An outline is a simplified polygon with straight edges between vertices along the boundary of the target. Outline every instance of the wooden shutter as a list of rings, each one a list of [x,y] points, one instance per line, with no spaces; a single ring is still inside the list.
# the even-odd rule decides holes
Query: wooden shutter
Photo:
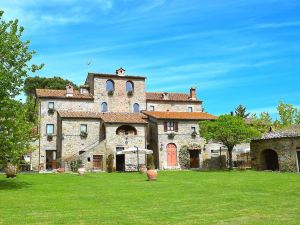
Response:
[[[174,127],[176,133],[177,131],[178,133],[178,122],[174,122],[175,129]]]
[[[165,120],[164,125],[164,132],[167,132],[167,122]]]

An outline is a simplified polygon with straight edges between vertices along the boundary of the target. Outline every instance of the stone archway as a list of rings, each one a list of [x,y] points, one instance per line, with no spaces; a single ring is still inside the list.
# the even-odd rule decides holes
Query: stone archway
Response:
[[[261,152],[261,169],[263,170],[267,170],[278,171],[279,169],[278,155],[277,152],[271,149],[267,149]]]

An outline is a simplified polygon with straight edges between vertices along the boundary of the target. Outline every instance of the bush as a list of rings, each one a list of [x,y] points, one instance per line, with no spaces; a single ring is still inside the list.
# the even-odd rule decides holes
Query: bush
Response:
[[[178,158],[179,156],[179,162],[181,169],[189,169],[190,167],[190,156],[188,150],[188,146],[184,145],[184,147],[183,145],[179,151],[179,153]]]
[[[151,155],[147,155],[147,169],[154,169],[154,161],[152,153]]]
[[[71,161],[70,165],[72,173],[73,172],[77,172],[78,170],[82,165],[82,160],[75,160],[77,161],[73,160],[75,161]]]
[[[106,162],[107,172],[111,173],[112,171],[113,173],[114,167],[113,169],[114,156],[113,154],[109,154],[106,159]]]

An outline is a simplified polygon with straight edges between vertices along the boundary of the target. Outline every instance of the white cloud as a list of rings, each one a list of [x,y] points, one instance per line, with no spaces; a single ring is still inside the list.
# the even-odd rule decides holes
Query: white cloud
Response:
[[[260,29],[276,28],[280,28],[291,27],[300,26],[300,21],[288,21],[290,22],[285,22],[269,23],[263,23],[255,25],[253,28]]]

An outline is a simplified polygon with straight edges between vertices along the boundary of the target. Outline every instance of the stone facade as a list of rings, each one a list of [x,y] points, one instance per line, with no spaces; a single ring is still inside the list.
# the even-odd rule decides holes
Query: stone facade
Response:
[[[294,172],[299,172],[300,148],[300,136],[296,137],[283,137],[267,139],[252,140],[250,144],[251,148],[251,152],[252,168],[259,170],[274,170]]]
[[[199,169],[203,164],[203,153],[205,140],[199,134],[198,119],[188,119],[178,120],[178,130],[173,138],[169,138],[169,132],[164,131],[164,120],[152,118],[134,111],[134,104],[138,104],[138,112],[151,111],[150,106],[154,106],[154,111],[169,111],[190,113],[190,111],[202,113],[202,102],[196,98],[196,89],[191,87],[190,94],[180,93],[170,93],[170,99],[160,99],[162,93],[151,93],[158,101],[148,97],[145,87],[145,77],[137,76],[128,76],[123,73],[126,71],[119,69],[116,74],[101,74],[89,73],[85,84],[81,86],[80,91],[73,90],[72,86],[68,85],[65,91],[42,89],[37,90],[37,102],[39,106],[39,113],[40,119],[39,130],[40,138],[36,144],[37,148],[31,155],[32,166],[36,169],[51,169],[59,167],[69,168],[71,161],[81,160],[85,167],[92,170],[106,170],[106,157],[110,154],[114,154],[114,169],[132,171],[137,170],[137,157],[136,153],[122,155],[122,150],[135,147],[153,149],[156,167],[162,169],[179,169],[178,152],[183,145],[195,145],[199,146],[199,160]],[[176,165],[168,166],[167,153],[167,146],[170,142],[177,147]],[[146,164],[146,156],[142,153],[139,157],[139,164]],[[87,129],[87,136],[81,136],[81,125],[85,125]],[[47,135],[47,124],[54,126],[52,135]],[[107,90],[107,81],[113,82],[112,92]],[[128,93],[126,82],[130,82],[133,88],[132,92]],[[104,101],[107,105],[107,111],[103,112],[101,105]],[[192,126],[198,134],[192,136]]]

